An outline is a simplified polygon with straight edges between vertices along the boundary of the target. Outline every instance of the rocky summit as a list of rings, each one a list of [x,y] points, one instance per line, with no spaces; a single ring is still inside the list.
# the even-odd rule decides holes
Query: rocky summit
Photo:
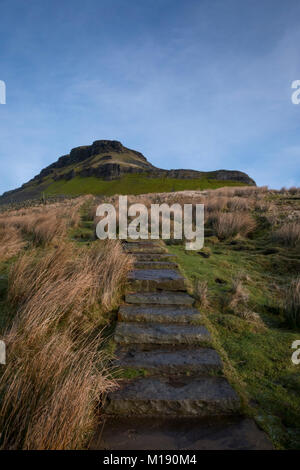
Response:
[[[96,194],[113,194],[120,193],[137,194],[143,192],[156,192],[153,185],[140,184],[140,189],[136,184],[136,178],[146,178],[156,182],[159,187],[166,192],[170,189],[162,183],[168,179],[176,181],[171,189],[178,188],[176,183],[182,182],[180,188],[187,189],[204,188],[203,181],[216,181],[221,182],[225,185],[232,183],[255,185],[254,181],[244,172],[233,170],[221,170],[206,172],[187,169],[173,169],[169,170],[157,168],[150,163],[142,153],[125,147],[121,142],[114,140],[97,140],[91,145],[77,147],[72,149],[69,154],[61,156],[58,160],[40,171],[40,173],[19,188],[5,193],[0,197],[0,203],[16,202],[40,197],[44,194],[73,196],[87,193]],[[111,190],[107,183],[122,180],[122,184],[111,186]],[[131,185],[132,181],[128,177],[135,175],[135,187]]]

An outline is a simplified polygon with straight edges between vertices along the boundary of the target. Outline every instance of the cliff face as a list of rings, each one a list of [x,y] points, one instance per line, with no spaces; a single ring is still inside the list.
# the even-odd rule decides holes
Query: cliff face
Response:
[[[144,157],[142,153],[126,148],[121,142],[112,140],[97,140],[91,145],[77,147],[71,150],[70,154],[61,156],[58,160],[42,170],[38,175],[18,189],[4,193],[0,198],[0,203],[5,203],[14,200],[21,200],[25,198],[29,199],[35,197],[46,189],[51,183],[62,180],[68,181],[76,177],[95,177],[105,181],[115,180],[129,174],[142,174],[150,178],[200,179],[205,177],[206,179],[239,182],[243,184],[255,185],[254,180],[249,177],[246,173],[234,170],[219,170],[210,172],[206,172],[184,169],[178,169],[166,170],[155,167]]]
[[[75,176],[95,176],[101,178],[113,179],[121,176],[122,172],[117,168],[123,166],[123,173],[130,172],[134,168],[144,170],[142,171],[154,169],[154,168],[141,153],[124,147],[119,141],[100,140],[94,142],[89,146],[85,146],[77,147],[71,150],[70,154],[62,156],[58,160],[41,171],[33,180],[42,179],[51,174],[55,180],[63,178],[69,179]]]
[[[239,171],[223,170],[219,170],[211,172],[203,172],[194,170],[180,169],[165,170],[154,167],[141,153],[124,147],[119,141],[99,140],[88,146],[83,146],[72,149],[70,154],[62,156],[54,163],[42,170],[33,180],[41,180],[51,174],[55,180],[62,179],[68,180],[76,176],[88,177],[93,176],[107,180],[117,179],[126,174],[135,173],[146,173],[151,177],[166,177],[184,179],[196,179],[205,176],[211,179],[238,181],[247,184],[256,184],[247,174]],[[71,166],[76,168],[70,169]]]

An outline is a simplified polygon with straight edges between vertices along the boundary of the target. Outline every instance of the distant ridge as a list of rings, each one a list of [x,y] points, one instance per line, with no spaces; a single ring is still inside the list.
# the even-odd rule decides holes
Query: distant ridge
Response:
[[[126,183],[128,175],[133,175],[150,178],[154,181],[170,179],[175,180],[173,187],[182,186],[186,189],[194,189],[198,179],[204,185],[204,181],[210,181],[227,182],[222,185],[235,183],[255,185],[254,181],[245,173],[235,170],[221,170],[206,172],[184,169],[178,169],[166,170],[155,167],[139,152],[123,146],[121,142],[114,140],[97,140],[91,145],[77,147],[71,150],[70,154],[62,156],[58,160],[42,170],[39,174],[19,188],[4,193],[0,198],[0,203],[18,202],[28,199],[38,198],[44,193],[49,194],[68,195],[71,186],[73,194],[76,190],[78,194],[87,193],[89,189],[89,180],[91,183],[90,194],[107,194],[107,184],[100,183],[118,180]],[[71,180],[75,180],[72,185],[66,183]],[[114,185],[117,194],[119,185]],[[132,188],[128,187],[128,193],[132,193]],[[124,184],[122,184],[122,193],[124,193]],[[95,178],[99,180],[98,188]],[[164,185],[160,188],[164,191]],[[184,179],[185,183],[180,184]]]

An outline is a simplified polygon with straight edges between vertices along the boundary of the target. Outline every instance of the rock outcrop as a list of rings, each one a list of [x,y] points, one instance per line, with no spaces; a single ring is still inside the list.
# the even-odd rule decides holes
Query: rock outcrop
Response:
[[[108,180],[117,179],[127,174],[138,173],[144,173],[151,177],[163,177],[181,179],[197,179],[205,176],[206,178],[211,179],[238,181],[242,183],[254,185],[256,183],[245,173],[234,170],[220,170],[209,172],[205,172],[187,169],[175,169],[167,170],[158,168],[154,166],[146,159],[142,153],[124,147],[121,142],[112,140],[99,140],[88,146],[77,147],[71,150],[70,154],[62,156],[58,160],[41,171],[33,180],[42,180],[47,176],[52,175],[54,180],[64,179],[68,180],[76,176],[89,177],[93,176],[101,179]],[[70,166],[76,167],[69,170]],[[56,171],[65,169],[66,171]]]
[[[234,170],[220,170],[209,172],[205,172],[187,169],[173,169],[169,170],[157,168],[150,163],[142,153],[123,146],[121,142],[114,140],[97,140],[91,145],[73,148],[69,154],[61,156],[58,160],[45,168],[30,181],[22,185],[22,187],[5,193],[0,197],[0,204],[22,201],[28,199],[33,199],[40,196],[47,188],[51,183],[62,180],[68,181],[76,177],[94,177],[107,181],[119,179],[128,174],[142,174],[150,178],[200,179],[203,178],[215,180],[240,182],[242,184],[255,185],[255,181],[249,177],[246,173]]]

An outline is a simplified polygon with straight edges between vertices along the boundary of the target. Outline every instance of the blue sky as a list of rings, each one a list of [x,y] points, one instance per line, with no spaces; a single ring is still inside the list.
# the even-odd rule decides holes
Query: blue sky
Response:
[[[202,170],[237,169],[248,172],[259,184],[274,187],[300,185],[300,106],[291,103],[291,82],[300,78],[300,1],[294,0],[148,0],[1,0],[0,5],[0,79],[5,81],[7,89],[7,103],[0,106],[0,193],[19,186],[73,147],[89,144],[98,139],[118,139],[126,146],[140,151],[154,164],[163,168],[190,168]]]

